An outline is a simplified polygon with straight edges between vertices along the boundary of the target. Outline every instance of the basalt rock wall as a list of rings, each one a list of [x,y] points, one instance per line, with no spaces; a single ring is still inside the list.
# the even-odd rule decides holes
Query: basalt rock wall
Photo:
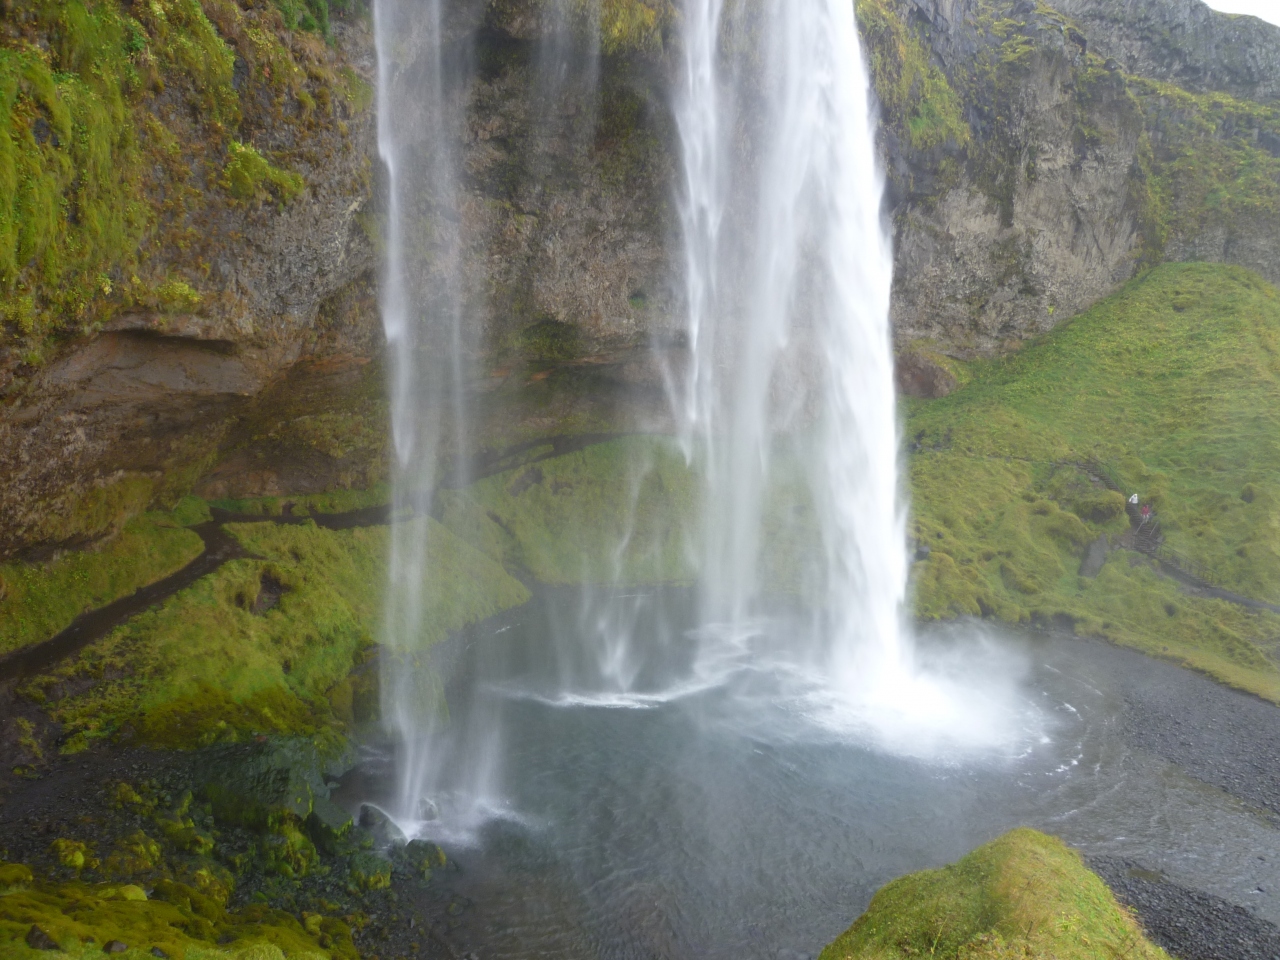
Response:
[[[206,497],[296,493],[377,483],[387,458],[377,267],[387,194],[375,143],[373,35],[367,13],[333,18],[327,38],[289,22],[267,0],[164,0],[207,36],[210,81],[165,45],[163,25],[120,7],[124,119],[111,149],[141,205],[116,244],[50,273],[30,248],[4,278],[0,376],[0,555],[38,555],[108,535],[125,516],[193,490]],[[1209,259],[1242,264],[1280,282],[1280,114],[1274,104],[1280,34],[1253,19],[1219,16],[1193,0],[1062,0],[1053,7],[1019,0],[856,0],[882,118],[880,137],[896,257],[893,320],[896,343],[916,356],[997,354],[1077,313],[1161,259]],[[461,291],[489,446],[565,429],[601,430],[660,419],[663,400],[652,345],[680,353],[678,225],[672,191],[679,147],[667,102],[680,61],[674,8],[651,0],[551,4],[540,0],[459,0],[451,9],[467,80],[451,92],[460,121],[455,225],[463,244],[454,279]],[[51,170],[64,161],[56,112],[36,89],[17,91],[9,135]],[[3,18],[6,50],[42,58],[50,71],[90,68],[59,44],[59,25],[14,5]],[[89,249],[84,178],[65,180],[65,250]],[[419,53],[405,36],[396,54],[410,64]],[[202,89],[225,93],[212,108]]]
[[[1071,316],[1160,260],[1206,260],[1242,264],[1280,282],[1280,155],[1272,64],[1280,54],[1280,30],[1255,19],[1216,14],[1197,0],[1062,0],[1053,6],[996,0],[860,0],[858,6],[884,112],[883,141],[895,238],[894,334],[900,346],[919,339],[958,357],[994,354]]]
[[[1097,54],[1116,60],[1125,72],[1166,81],[1199,93],[1222,91],[1242,99],[1269,102],[1280,98],[1280,27],[1251,17],[1220,14],[1199,0],[1055,0],[1054,7],[1075,20]]]

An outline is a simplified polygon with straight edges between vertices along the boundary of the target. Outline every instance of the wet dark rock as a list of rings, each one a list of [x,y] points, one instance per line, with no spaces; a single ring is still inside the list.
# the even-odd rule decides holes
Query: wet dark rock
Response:
[[[59,950],[60,946],[44,929],[37,925],[32,925],[25,939],[27,945],[33,949],[40,950]]]
[[[1123,4],[1110,0],[1055,0],[1053,7],[1072,18],[1088,38],[1095,53],[1115,61],[1127,71],[1173,83],[1197,92],[1221,90],[1243,98],[1266,102],[1280,97],[1280,27],[1258,19],[1225,15],[1196,0],[1129,0]]]
[[[122,953],[128,950],[128,945],[118,940],[111,940],[106,943],[103,948],[103,952],[110,954]]]
[[[1095,578],[1104,566],[1109,549],[1109,544],[1106,536],[1102,535],[1089,545],[1082,560],[1079,572],[1080,577]]]
[[[419,802],[418,807],[418,818],[425,821],[433,821],[439,819],[439,808],[431,799],[423,797]]]
[[[159,947],[153,947],[150,952],[153,957],[160,958],[160,960],[169,960],[169,954]]]
[[[370,804],[363,804],[360,811],[359,826],[370,832],[378,846],[385,846],[389,844],[406,844],[407,838],[403,832],[388,815],[378,808]]]
[[[278,606],[282,597],[289,589],[270,573],[264,573],[260,581],[259,592],[252,605],[251,612],[257,615],[262,615]]]
[[[896,379],[899,391],[906,396],[934,399],[945,396],[955,390],[958,384],[956,377],[936,360],[921,353],[909,352],[898,356],[896,366]]]
[[[312,840],[321,851],[328,853],[336,852],[341,842],[350,832],[353,825],[353,819],[350,813],[325,796],[316,796],[313,802],[313,808],[306,821],[307,830]]]

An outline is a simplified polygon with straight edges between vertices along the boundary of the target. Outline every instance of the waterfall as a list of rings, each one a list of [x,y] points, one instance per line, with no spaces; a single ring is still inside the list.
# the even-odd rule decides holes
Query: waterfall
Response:
[[[685,0],[672,105],[679,143],[678,199],[687,336],[659,349],[681,449],[703,486],[701,515],[688,538],[698,579],[696,615],[658,590],[627,591],[619,544],[611,589],[583,588],[576,616],[549,603],[546,645],[533,660],[556,688],[516,691],[561,704],[647,707],[716,688],[738,694],[730,679],[765,675],[789,679],[767,695],[802,699],[816,718],[907,739],[947,737],[972,697],[916,668],[903,614],[907,568],[889,320],[892,253],[881,210],[884,181],[876,160],[871,90],[850,0]],[[471,664],[466,694],[446,705],[424,648],[431,578],[431,505],[440,484],[465,486],[470,459],[468,389],[474,390],[480,335],[475,329],[484,278],[464,280],[484,241],[467,235],[470,197],[462,185],[473,53],[485,5],[432,0],[378,0],[374,11],[378,59],[378,146],[386,169],[386,250],[381,303],[388,345],[396,510],[415,519],[393,525],[382,664],[383,718],[398,750],[393,816],[417,830],[437,814],[465,833],[501,805],[505,706],[502,642],[486,647],[494,661]],[[526,156],[532,203],[565,151],[589,151],[599,107],[600,50],[594,27],[576,33],[570,20],[598,8],[572,0],[547,5],[533,64]],[[633,505],[652,464],[630,463]]]
[[[475,45],[485,14],[484,4],[434,0],[375,0],[374,29],[377,59],[377,144],[385,175],[385,240],[380,305],[387,344],[388,380],[393,446],[393,509],[401,521],[392,525],[382,642],[381,703],[384,725],[396,749],[397,786],[387,811],[409,830],[420,829],[422,819],[445,816],[460,830],[485,818],[501,796],[502,716],[492,700],[478,699],[446,704],[440,678],[429,658],[427,599],[440,572],[432,567],[430,516],[437,491],[443,486],[462,488],[468,484],[475,414],[468,400],[475,390],[482,332],[476,319],[484,291],[467,289],[465,263],[481,243],[469,221],[463,167],[469,104],[476,76]],[[594,131],[600,45],[593,29],[581,30],[582,5],[570,0],[552,0],[542,18],[543,36],[534,54],[530,143],[549,142],[567,126],[567,149],[585,149]],[[527,165],[535,185],[556,160],[531,147]],[[565,100],[586,106],[562,116]]]
[[[898,443],[888,319],[893,256],[880,211],[884,183],[876,162],[869,85],[851,0],[762,0],[760,4],[726,6],[722,0],[688,0],[684,12],[683,74],[675,103],[683,171],[680,200],[690,361],[670,382],[685,450],[705,478],[707,505],[701,531],[703,618],[742,633],[762,608],[762,521],[778,479],[780,437],[790,437],[791,456],[801,456],[822,539],[817,655],[822,669],[864,684],[885,670],[900,671],[906,654],[901,615],[906,579],[904,512],[898,490]]]
[[[448,24],[445,0],[378,0],[373,11],[378,71],[378,147],[386,175],[386,244],[381,289],[381,307],[387,347],[391,424],[394,447],[393,482],[395,513],[413,520],[392,524],[382,657],[382,715],[398,749],[399,790],[394,805],[400,817],[416,818],[422,798],[436,792],[459,738],[441,736],[446,706],[425,657],[425,601],[431,561],[428,519],[435,490],[442,482],[465,485],[469,460],[466,388],[473,348],[465,318],[466,291],[462,288],[460,262],[464,254],[457,150],[462,142],[470,71],[467,24]],[[465,767],[469,796],[486,795],[496,750],[477,749],[472,742]]]

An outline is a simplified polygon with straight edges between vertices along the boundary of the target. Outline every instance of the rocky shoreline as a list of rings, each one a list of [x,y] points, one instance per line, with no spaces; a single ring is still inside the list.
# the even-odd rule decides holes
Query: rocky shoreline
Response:
[[[1108,647],[1108,655],[1120,660],[1145,659],[1141,670],[1116,670],[1117,677],[1135,678],[1122,683],[1124,738],[1133,748],[1159,756],[1192,777],[1236,797],[1274,825],[1280,825],[1280,708],[1259,698],[1226,687],[1199,674],[1119,648]],[[1187,888],[1148,866],[1127,858],[1092,854],[1085,861],[1109,886],[1117,898],[1135,912],[1151,939],[1180,960],[1274,960],[1280,956],[1280,926],[1210,892]],[[1280,854],[1259,850],[1259,859]]]
[[[1150,938],[1179,960],[1273,960],[1280,955],[1280,927],[1256,916],[1247,910],[1219,897],[1182,886],[1132,860],[1114,857],[1096,856],[1086,858],[1087,865],[1104,880],[1119,900],[1137,915]]]

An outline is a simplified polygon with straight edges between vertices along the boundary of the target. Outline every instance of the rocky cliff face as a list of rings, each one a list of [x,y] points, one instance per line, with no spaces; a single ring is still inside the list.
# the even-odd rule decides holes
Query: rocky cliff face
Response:
[[[1215,11],[1199,0],[1055,0],[1056,9],[1074,19],[1096,53],[1116,60],[1124,72],[1169,82],[1194,92],[1223,91],[1242,99],[1266,102],[1280,98],[1280,27],[1251,17],[1226,15]]]
[[[1280,55],[1280,33],[1255,20],[1216,14],[1197,2],[1072,0],[1048,6],[990,0],[907,0],[893,5],[863,0],[858,6],[873,55],[890,62],[910,61],[893,51],[913,49],[918,62],[933,64],[954,94],[960,124],[939,144],[914,145],[911,134],[937,116],[947,98],[919,83],[912,96],[896,97],[882,75],[876,78],[886,110],[886,144],[896,238],[895,335],[900,345],[923,339],[959,356],[995,353],[1072,315],[1129,280],[1143,266],[1163,259],[1220,261],[1244,265],[1278,281],[1280,166],[1276,161],[1277,115],[1273,107],[1237,96],[1273,97],[1267,64]],[[895,25],[895,31],[868,30],[878,17]],[[1194,76],[1187,90],[1167,83]],[[1239,39],[1231,57],[1217,52]],[[1123,38],[1128,54],[1111,57]],[[1156,53],[1177,48],[1183,59]],[[1171,38],[1198,37],[1182,47]]]
[[[44,247],[14,234],[12,258],[0,257],[5,337],[0,342],[0,555],[46,551],[103,536],[131,513],[194,489],[206,496],[291,493],[376,483],[386,456],[375,255],[383,225],[371,103],[375,51],[365,18],[334,18],[329,39],[287,23],[266,0],[165,0],[166,22],[121,7],[111,23],[127,59],[91,64],[44,14],[9,11],[2,22],[7,55],[35,58],[54,75],[117,68],[119,113],[108,148],[138,206],[116,197],[118,243],[94,240],[94,196],[72,175],[91,159],[66,155],[57,99],[19,85],[10,101],[10,136],[67,200]],[[1162,258],[1237,262],[1280,282],[1280,110],[1274,104],[1280,31],[1210,12],[1195,0],[1061,0],[1053,8],[1020,0],[856,0],[884,120],[881,133],[897,259],[892,321],[899,346],[917,356],[994,354],[1078,312]],[[677,64],[671,6],[642,0],[555,4],[532,0],[459,0],[451,14],[471,79],[453,92],[462,146],[454,224],[464,251],[451,269],[467,315],[485,443],[495,447],[560,429],[599,430],[662,416],[652,345],[680,350],[672,182],[676,142],[666,101]],[[177,21],[208,47],[199,71],[172,38]],[[397,56],[415,57],[409,37]]]
[[[153,501],[171,500],[190,489],[251,410],[253,401],[284,372],[308,357],[370,356],[372,310],[336,331],[316,322],[323,306],[374,268],[373,245],[359,223],[371,183],[373,50],[368,28],[357,19],[334,22],[329,43],[313,33],[288,29],[276,7],[254,3],[155,4],[149,21],[100,4],[96,28],[80,36],[81,53],[67,49],[69,27],[46,10],[12,10],[4,23],[10,59],[27,56],[54,71],[116,71],[127,80],[149,66],[155,72],[147,85],[96,91],[101,100],[118,95],[116,115],[100,121],[118,176],[135,196],[117,198],[108,218],[124,206],[132,219],[116,244],[88,261],[71,256],[55,271],[46,264],[53,254],[91,249],[93,224],[70,213],[42,250],[20,237],[14,248],[31,262],[9,272],[5,336],[0,342],[0,383],[6,395],[0,422],[0,556],[93,540]],[[15,140],[37,172],[58,171],[68,147],[42,134],[41,92],[19,84],[10,105]],[[181,14],[187,42],[204,37],[206,77],[179,58],[184,41],[167,33]],[[83,170],[63,194],[84,208]],[[51,104],[73,99],[75,76],[53,92]],[[113,59],[117,31],[129,34],[128,59]],[[73,306],[57,295],[62,285],[88,289]]]

